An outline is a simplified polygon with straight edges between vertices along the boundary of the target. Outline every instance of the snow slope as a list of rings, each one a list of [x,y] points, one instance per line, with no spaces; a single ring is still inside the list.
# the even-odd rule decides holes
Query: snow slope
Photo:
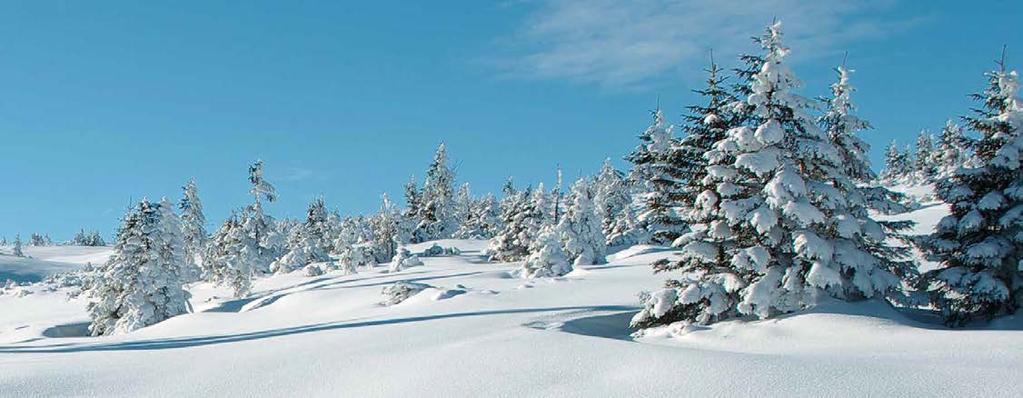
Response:
[[[1023,321],[1013,317],[974,329],[950,330],[927,322],[926,315],[907,317],[884,304],[828,302],[809,311],[766,321],[731,321],[674,334],[667,328],[640,338],[631,338],[628,321],[637,310],[636,292],[658,286],[664,277],[650,273],[649,263],[674,252],[642,246],[615,254],[608,265],[584,267],[563,278],[530,282],[510,277],[517,264],[486,263],[480,253],[485,241],[440,241],[440,245],[462,248],[461,256],[424,258],[425,265],[388,275],[384,266],[346,277],[335,273],[309,278],[297,273],[257,280],[252,297],[229,299],[227,290],[202,284],[190,287],[195,312],[119,337],[79,337],[87,320],[82,299],[65,300],[62,292],[39,291],[23,297],[0,295],[0,395],[171,396],[688,396],[1023,396]],[[382,306],[381,288],[401,279],[433,286],[397,306]]]
[[[27,257],[16,257],[11,255],[12,247],[0,247],[0,284],[9,279],[18,282],[37,282],[51,274],[78,269],[88,263],[99,264],[105,262],[112,253],[110,247],[62,246],[48,246],[42,247],[24,246],[23,251]]]

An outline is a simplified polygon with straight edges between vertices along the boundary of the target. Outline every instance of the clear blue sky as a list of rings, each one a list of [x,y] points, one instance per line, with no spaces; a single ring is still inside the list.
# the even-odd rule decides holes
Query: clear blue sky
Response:
[[[725,1],[689,0],[682,1],[366,2],[74,2],[17,1],[0,3],[0,190],[0,236],[44,232],[65,240],[81,227],[112,235],[126,206],[141,197],[178,199],[184,181],[196,178],[213,228],[232,209],[248,203],[246,166],[257,158],[265,159],[268,179],[277,185],[282,200],[268,208],[277,216],[299,216],[310,199],[319,194],[345,214],[375,211],[381,192],[400,198],[401,186],[412,172],[421,176],[437,144],[446,141],[460,180],[472,183],[476,191],[496,191],[509,174],[522,184],[553,180],[554,167],[561,163],[569,179],[596,171],[605,156],[618,160],[634,146],[659,95],[661,106],[674,121],[704,78],[700,71],[711,47],[721,65],[731,67],[738,52],[755,50],[747,41],[775,16],[785,21],[795,71],[805,80],[805,96],[827,95],[834,67],[848,50],[861,113],[877,127],[868,136],[876,163],[884,143],[892,139],[909,142],[921,128],[939,129],[946,118],[963,114],[971,104],[964,96],[983,87],[982,73],[992,67],[1003,43],[1009,44],[1009,66],[1023,66],[1022,2],[899,1],[885,0],[816,5],[794,0],[775,0],[767,5]]]

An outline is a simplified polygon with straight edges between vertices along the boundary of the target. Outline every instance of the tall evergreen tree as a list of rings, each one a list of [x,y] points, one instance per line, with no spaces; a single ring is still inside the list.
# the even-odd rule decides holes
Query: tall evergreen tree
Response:
[[[113,254],[109,261],[94,272],[101,277],[94,278],[89,292],[90,302],[87,308],[92,320],[89,328],[92,335],[105,335],[126,333],[188,312],[188,293],[182,289],[186,265],[184,243],[180,227],[169,202],[158,204],[143,200],[127,214],[119,231]]]
[[[938,268],[925,274],[920,287],[929,293],[932,305],[941,311],[948,325],[961,325],[973,320],[1014,313],[1023,305],[1023,174],[1020,163],[1023,150],[1023,103],[1018,96],[1019,85],[1017,72],[1006,72],[1003,67],[988,74],[989,86],[984,93],[972,96],[983,105],[971,116],[965,118],[967,125],[980,136],[976,143],[975,166],[956,169],[949,178],[937,184],[937,196],[951,206],[951,213],[940,221],[932,235],[922,241],[928,258],[939,263]]]
[[[628,184],[623,173],[615,169],[611,164],[610,159],[605,159],[600,172],[595,180],[594,195],[595,212],[601,221],[602,231],[606,238],[606,245],[610,247],[621,247],[639,243],[641,233],[632,204],[633,199]]]
[[[427,171],[421,195],[421,204],[418,215],[418,224],[413,235],[417,243],[436,239],[450,238],[457,229],[457,223],[455,219],[455,200],[453,186],[455,179],[454,173],[447,164],[446,146],[442,143],[438,148],[433,160]]]
[[[371,221],[373,230],[374,242],[374,254],[377,263],[385,263],[389,261],[397,254],[398,246],[403,240],[400,234],[400,215],[396,207],[386,194],[383,194],[381,208]]]
[[[185,245],[186,255],[186,260],[191,264],[196,264],[196,258],[201,257],[205,250],[208,234],[205,228],[206,220],[203,210],[203,207],[199,197],[197,185],[194,180],[190,180],[183,188],[184,194],[178,206],[181,211],[181,221]]]
[[[18,257],[25,257],[22,247],[23,247],[22,241],[19,234],[17,234],[14,241],[14,245],[12,251],[12,255]]]
[[[934,149],[933,146],[933,137],[927,130],[922,130],[918,135],[916,143],[915,161],[914,165],[916,182],[922,184],[928,184],[933,182],[933,178],[937,172],[933,160]]]
[[[561,233],[565,251],[575,265],[605,264],[606,246],[606,239],[602,231],[601,222],[596,213],[593,202],[594,194],[590,183],[584,178],[580,178],[572,187],[569,204],[564,215],[557,227]]]
[[[249,167],[249,178],[251,185],[250,193],[254,198],[254,203],[242,210],[240,222],[244,234],[248,234],[257,245],[253,267],[254,272],[266,273],[270,272],[270,265],[285,252],[285,241],[272,217],[264,213],[261,198],[271,203],[277,200],[276,190],[263,176],[263,163],[260,159]]]

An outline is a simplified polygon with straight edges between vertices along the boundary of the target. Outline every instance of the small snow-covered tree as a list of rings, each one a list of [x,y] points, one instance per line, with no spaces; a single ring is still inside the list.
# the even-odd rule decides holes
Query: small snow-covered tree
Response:
[[[89,328],[92,335],[107,335],[125,333],[160,322],[171,317],[187,313],[189,294],[182,288],[186,265],[184,243],[179,223],[170,203],[165,200],[159,205],[143,200],[127,214],[119,232],[113,255],[107,263],[95,270],[97,278],[93,278],[89,292],[90,301],[87,308],[92,321]]]
[[[203,263],[204,279],[220,285],[231,287],[236,297],[244,297],[250,292],[254,268],[258,260],[259,244],[246,230],[242,222],[236,214],[232,214],[212,236]]]
[[[887,184],[896,184],[906,182],[914,172],[914,166],[910,154],[906,151],[900,150],[894,140],[886,146],[885,153],[885,165],[879,177],[880,182]]]
[[[554,210],[552,196],[547,192],[544,184],[540,182],[535,189],[531,189],[531,200],[537,216],[538,228],[548,225],[554,225]]]
[[[933,162],[936,169],[936,177],[943,179],[949,177],[956,170],[960,167],[966,166],[967,161],[971,158],[972,151],[970,141],[964,134],[962,128],[952,120],[948,120],[940,136],[933,154]]]
[[[458,225],[455,219],[455,201],[453,185],[455,181],[455,174],[447,165],[447,159],[446,146],[442,143],[438,148],[433,161],[427,171],[420,199],[421,203],[417,217],[419,222],[412,236],[416,242],[423,242],[438,239],[450,238],[457,229]]]
[[[386,194],[383,194],[381,208],[371,221],[373,232],[373,250],[376,262],[380,263],[384,263],[391,260],[397,253],[398,246],[401,241],[400,232],[400,226],[401,222],[400,215],[396,207]]]
[[[927,130],[922,130],[918,135],[916,143],[916,148],[914,166],[915,172],[914,176],[918,184],[928,184],[933,183],[933,179],[936,173],[936,169],[933,158],[934,156],[933,137]]]
[[[595,212],[601,221],[602,231],[606,238],[606,245],[612,247],[621,247],[639,243],[641,233],[632,204],[633,200],[628,184],[623,174],[611,165],[610,159],[606,159],[595,181],[594,194],[594,200]]]
[[[487,195],[482,198],[473,201],[470,206],[468,215],[466,220],[456,233],[454,238],[463,239],[488,239],[493,237],[498,232],[500,225],[498,210],[498,204],[492,193]]]
[[[976,144],[975,165],[956,169],[949,178],[937,184],[937,196],[951,206],[951,213],[940,221],[931,236],[922,242],[928,258],[939,263],[938,269],[925,273],[920,286],[929,293],[932,305],[941,311],[947,324],[955,326],[977,319],[988,319],[1017,311],[1023,304],[1023,191],[1023,175],[1020,162],[1023,151],[1023,103],[1018,96],[1019,85],[1017,72],[1006,72],[1004,68],[988,74],[989,86],[985,92],[974,96],[983,105],[974,116],[965,118],[968,126],[980,136]]]
[[[312,263],[331,261],[326,249],[327,243],[325,237],[327,230],[327,212],[324,200],[320,198],[316,198],[311,202],[307,211],[307,217],[305,223],[299,226],[293,233],[288,242],[288,251],[285,255],[273,262],[271,269],[278,273],[285,273],[300,269]]]
[[[23,245],[19,234],[17,234],[15,238],[13,247],[12,251],[12,255],[18,257],[25,257],[22,247]]]
[[[196,264],[196,258],[201,256],[205,250],[207,242],[208,234],[205,228],[206,220],[198,193],[198,189],[194,180],[190,180],[183,188],[184,194],[178,205],[181,212],[181,221],[183,234],[185,243],[186,259],[190,264]]]
[[[522,260],[529,254],[529,248],[540,227],[540,215],[536,207],[530,190],[520,191],[506,189],[506,196],[502,202],[501,211],[501,221],[503,226],[499,233],[492,239],[488,250],[491,260],[507,262]]]
[[[562,276],[572,271],[573,267],[563,249],[563,244],[561,240],[562,233],[557,226],[547,225],[539,232],[537,238],[531,243],[529,255],[523,263],[520,275],[525,278],[552,277]]]
[[[574,265],[588,265],[605,263],[606,247],[606,239],[602,231],[601,222],[596,213],[593,202],[593,193],[590,183],[583,177],[577,181],[572,187],[569,206],[557,227],[562,235],[565,250]]]

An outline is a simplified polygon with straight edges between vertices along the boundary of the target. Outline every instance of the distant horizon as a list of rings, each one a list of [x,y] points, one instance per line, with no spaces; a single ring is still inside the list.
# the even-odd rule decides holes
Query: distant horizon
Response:
[[[281,201],[266,207],[275,218],[300,217],[310,199],[319,196],[343,214],[375,213],[382,193],[403,204],[402,186],[412,174],[421,179],[437,145],[446,142],[459,184],[469,181],[475,194],[498,191],[509,175],[521,186],[553,183],[556,166],[564,168],[566,185],[580,176],[595,174],[606,157],[625,172],[623,157],[638,143],[636,136],[649,125],[649,112],[659,103],[669,121],[677,125],[684,108],[698,100],[689,90],[702,88],[709,51],[726,71],[738,65],[737,54],[758,51],[750,41],[776,16],[783,22],[794,71],[805,83],[799,94],[809,98],[829,95],[835,68],[847,53],[858,114],[875,125],[862,136],[870,144],[873,168],[880,170],[885,143],[912,144],[921,129],[938,133],[946,120],[968,114],[973,103],[967,96],[985,89],[984,71],[992,70],[1004,44],[1009,43],[1007,68],[1023,69],[1017,48],[1019,1],[984,7],[956,2],[870,1],[839,6],[783,0],[770,9],[760,3],[691,1],[621,3],[564,2],[405,4],[400,3],[283,5],[259,1],[240,6],[225,1],[191,6],[115,2],[103,7],[81,4],[0,4],[0,78],[0,131],[5,137],[0,165],[7,178],[0,214],[0,236],[46,234],[65,242],[82,228],[112,239],[126,206],[144,197],[177,201],[187,180],[196,179],[211,229],[249,200],[245,168],[256,159],[266,160],[266,178],[278,187]]]

